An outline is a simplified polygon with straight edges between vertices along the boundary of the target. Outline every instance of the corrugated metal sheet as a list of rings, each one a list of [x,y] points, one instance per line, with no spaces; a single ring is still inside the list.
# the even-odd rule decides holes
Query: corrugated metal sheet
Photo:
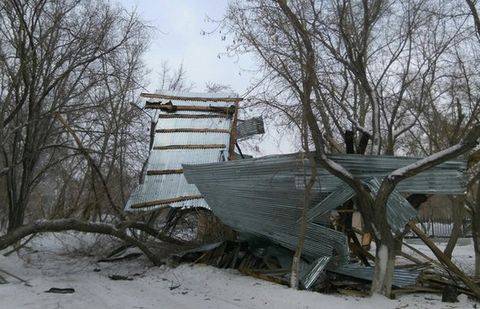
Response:
[[[342,205],[350,199],[355,195],[355,191],[349,186],[342,185],[331,193],[324,199],[319,203],[314,206],[308,211],[307,216],[307,220],[311,221],[318,217],[323,215],[332,210],[333,210]]]
[[[389,197],[386,205],[387,215],[387,220],[392,229],[393,233],[399,233],[403,232],[405,225],[412,220],[417,217],[417,212],[411,205],[397,190],[393,190]],[[381,185],[379,179],[374,178],[366,182],[367,185],[373,193],[377,193]]]
[[[230,135],[232,124],[232,116],[214,112],[202,111],[178,111],[171,113],[158,110],[159,117],[154,138],[153,148],[149,156],[144,183],[140,185],[131,195],[125,207],[127,211],[153,210],[163,207],[209,207],[194,184],[188,184],[182,172],[182,164],[196,164],[218,162],[227,160],[230,141]],[[236,98],[231,94],[167,93],[153,95],[146,94],[150,102],[169,103],[178,106],[200,106],[229,107],[235,104],[235,102],[210,101],[220,98]],[[223,132],[194,132],[199,129],[220,130]],[[172,128],[179,131],[186,130],[190,132],[172,132]],[[216,145],[215,148],[205,149],[209,145]],[[204,115],[200,118],[196,116]]]
[[[158,127],[160,129],[166,129],[189,128],[207,128],[230,129],[231,120],[224,117],[222,118],[206,118],[202,119],[174,118],[163,118],[159,120]]]
[[[367,267],[360,264],[346,264],[338,267],[333,268],[329,267],[328,270],[332,272],[352,277],[370,281],[373,279],[374,267]],[[404,287],[411,286],[415,285],[417,280],[420,273],[419,271],[412,270],[408,269],[396,268],[394,271],[393,281],[392,284],[397,287]]]
[[[312,262],[312,266],[307,273],[302,279],[302,282],[306,290],[313,286],[319,277],[324,271],[328,264],[331,258],[329,257],[322,257],[318,259],[313,263]]]
[[[155,151],[155,155],[150,155],[147,170],[181,169],[183,164],[197,164],[226,161],[227,159],[227,151],[224,151],[216,149],[191,149],[187,150],[183,149],[167,149],[169,150]]]
[[[198,132],[194,133],[190,132],[185,133],[183,132],[176,132],[174,133],[156,133],[154,140],[154,147],[160,146],[179,145],[199,145],[218,144],[229,145],[230,134],[222,133],[208,133]],[[158,124],[157,127],[162,125]]]
[[[255,117],[253,118],[239,121],[238,125],[237,126],[237,138],[240,139],[248,138],[249,137],[257,134],[261,134],[265,133],[263,118],[261,117]]]
[[[183,165],[186,178],[191,183],[195,183],[214,213],[226,224],[239,231],[266,237],[275,242],[290,249],[295,250],[297,244],[298,226],[304,194],[304,187],[309,174],[309,161],[299,154],[293,154],[199,165]],[[312,221],[308,224],[303,254],[314,259],[333,256],[329,268],[348,263],[348,248],[346,238],[343,233],[333,230],[319,224],[325,217],[316,217],[338,206],[352,196],[352,191],[339,179],[319,168],[315,188],[312,193],[309,217]],[[441,165],[416,177],[413,181],[404,181],[401,188],[404,192],[429,193],[433,192],[443,194],[455,192],[463,192],[465,188],[464,170],[466,165],[462,162],[452,161]],[[349,155],[330,156],[335,161],[340,162],[349,170],[366,181],[374,188],[378,180],[372,180],[372,175],[383,177],[393,170],[418,160],[417,158],[373,157]],[[415,216],[415,212],[396,190],[388,202],[388,214],[395,231],[402,229],[405,221]],[[359,269],[360,274],[367,279],[372,270]],[[399,272],[396,284],[400,285],[403,273]],[[445,185],[445,174],[449,177],[448,185]]]
[[[305,182],[305,170],[307,174],[310,168],[308,160],[302,160],[298,154],[289,154],[291,155],[272,156],[243,160],[233,161],[220,165],[208,165],[195,167],[198,172],[194,179],[202,181],[201,170],[211,171],[219,182],[231,180],[233,175],[239,178],[239,182],[246,181],[250,186],[257,188],[261,191],[269,182],[284,177],[294,177],[294,182],[297,189],[302,190]],[[466,179],[465,175],[466,163],[462,161],[450,161],[400,182],[396,188],[400,192],[431,194],[464,194],[466,187]],[[382,178],[395,169],[413,163],[421,158],[416,158],[380,156],[344,155],[331,155],[331,159],[341,164],[356,176],[363,179]],[[314,190],[318,192],[332,192],[344,184],[340,179],[332,175],[320,167],[317,172],[319,181],[314,185]],[[259,179],[253,184],[249,176],[256,175],[265,179]],[[206,179],[211,178],[205,173]]]
[[[238,160],[232,165],[227,165],[220,164],[210,165],[210,172],[202,165],[188,166],[184,165],[185,175],[190,182],[195,183],[204,196],[211,209],[224,223],[240,231],[266,237],[277,243],[290,249],[294,250],[298,241],[298,226],[297,221],[300,217],[303,198],[303,190],[295,188],[295,173],[299,170],[295,167],[289,167],[290,173],[284,169],[279,171],[261,167],[261,163],[247,173],[241,168],[237,168],[237,164],[242,160]],[[312,221],[307,228],[304,250],[304,255],[315,259],[322,256],[334,256],[335,263],[346,263],[348,259],[348,248],[346,236],[342,233],[328,228]],[[313,199],[314,203],[321,200],[327,195],[322,193],[316,193]],[[258,162],[254,159],[247,159],[247,161]]]

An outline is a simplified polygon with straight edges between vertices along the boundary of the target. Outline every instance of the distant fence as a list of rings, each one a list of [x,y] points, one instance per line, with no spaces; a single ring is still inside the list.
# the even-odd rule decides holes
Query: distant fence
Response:
[[[436,222],[430,219],[425,219],[427,220],[423,220],[416,225],[421,228],[424,233],[431,237],[447,238],[450,237],[453,227],[453,222]],[[461,237],[463,238],[468,237],[472,237],[471,224],[471,219],[467,220],[464,220],[462,225],[461,232]],[[417,237],[414,233],[410,232],[405,237],[415,238]]]

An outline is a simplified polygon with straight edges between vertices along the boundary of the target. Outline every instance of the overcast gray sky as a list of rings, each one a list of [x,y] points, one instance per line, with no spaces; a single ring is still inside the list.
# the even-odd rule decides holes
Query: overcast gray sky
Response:
[[[224,55],[227,42],[221,39],[222,34],[217,32],[210,35],[202,35],[202,30],[209,31],[215,29],[215,24],[207,20],[207,16],[213,19],[221,19],[225,13],[227,5],[227,0],[117,0],[128,9],[136,9],[147,23],[155,27],[150,48],[146,53],[145,60],[151,70],[149,91],[153,91],[158,81],[158,75],[162,62],[167,61],[174,69],[183,63],[188,77],[195,85],[195,91],[203,91],[206,82],[213,82],[231,85],[238,94],[243,94],[248,86],[252,75],[249,69],[253,68],[253,63],[249,57],[245,56],[238,59]]]
[[[239,58],[228,57],[224,53],[230,38],[221,39],[222,34],[217,32],[209,35],[202,35],[202,31],[211,32],[217,25],[208,20],[207,16],[212,19],[219,20],[224,16],[229,0],[117,0],[126,8],[130,10],[135,9],[147,23],[155,28],[150,47],[145,56],[145,62],[150,70],[148,91],[153,92],[159,83],[159,73],[161,69],[162,62],[168,62],[174,69],[183,63],[188,79],[195,84],[194,91],[204,91],[206,81],[229,85],[238,95],[243,95],[246,91],[254,77],[253,69],[255,64],[251,57],[247,55]],[[242,143],[248,152],[257,156],[262,155],[293,152],[295,149],[292,142],[293,134],[278,134],[274,127],[267,124],[266,133],[259,142],[250,141],[249,145]],[[251,147],[253,143],[255,147]]]

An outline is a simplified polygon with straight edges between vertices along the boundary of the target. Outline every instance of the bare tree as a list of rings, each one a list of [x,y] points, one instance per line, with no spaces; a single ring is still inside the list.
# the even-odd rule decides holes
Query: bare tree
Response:
[[[471,162],[470,166],[472,171],[472,177],[469,183],[469,187],[473,201],[468,203],[472,221],[472,234],[474,242],[475,256],[475,275],[480,277],[480,197],[480,168],[478,165],[479,161],[478,158],[480,150],[477,150],[471,157]],[[480,20],[477,5],[477,1],[470,0],[466,0],[470,12],[473,19],[477,41],[477,50],[480,42]],[[477,104],[476,107],[477,107],[480,101],[480,97],[478,95],[478,91],[480,88],[480,84],[476,83],[473,85],[467,83],[468,87],[466,89],[467,96]],[[480,122],[480,116],[477,109],[477,114],[473,116],[475,122]]]
[[[264,1],[237,2],[231,4],[227,24],[236,36],[233,49],[239,52],[255,52],[269,77],[275,79],[297,97],[310,131],[316,157],[320,165],[352,187],[357,192],[358,206],[366,223],[367,229],[373,233],[377,247],[374,278],[372,286],[372,292],[390,295],[395,255],[395,238],[386,219],[386,202],[398,182],[445,161],[465,153],[477,145],[480,127],[475,127],[455,145],[416,163],[393,172],[384,178],[377,194],[372,195],[366,190],[361,181],[344,168],[327,158],[325,136],[333,138],[336,134],[324,134],[329,125],[324,120],[325,114],[331,116],[329,121],[335,123],[335,111],[341,110],[355,130],[369,132],[373,138],[371,151],[379,155],[384,148],[391,154],[395,140],[418,122],[418,110],[405,103],[405,95],[413,87],[428,81],[425,77],[435,65],[435,57],[452,44],[451,40],[462,28],[448,35],[440,50],[415,57],[415,61],[421,60],[429,65],[421,66],[416,63],[414,72],[408,67],[398,65],[405,59],[398,60],[401,55],[414,53],[419,47],[412,42],[413,33],[420,28],[416,24],[422,17],[412,15],[428,2],[411,1],[403,2],[369,1]],[[400,33],[387,39],[387,45],[381,35],[388,25],[384,18],[393,14],[392,7],[406,13],[407,20],[405,28],[399,28],[407,34]],[[336,79],[325,79],[323,73],[328,68],[337,68],[341,75],[344,87],[339,87]],[[383,146],[381,135],[382,122],[390,129],[388,147]],[[358,115],[348,102],[350,96],[359,97],[354,104],[363,114]],[[398,85],[399,75],[401,88],[393,88],[395,96],[384,92],[392,85]],[[406,105],[412,116],[405,119],[405,112],[399,113],[399,109]],[[377,54],[388,55],[381,60],[369,61]],[[387,77],[391,78],[388,84],[381,83]],[[372,120],[367,126],[362,125],[368,119]],[[400,127],[401,135],[393,131]],[[338,72],[331,69],[330,77]],[[383,109],[384,117],[387,121],[381,122]],[[375,37],[382,37],[377,43]],[[384,65],[379,70],[377,64]]]
[[[137,62],[140,49],[134,50],[145,41],[145,27],[135,14],[128,14],[120,8],[98,1],[43,0],[33,1],[7,0],[0,3],[0,71],[2,86],[0,113],[1,152],[3,164],[9,171],[5,174],[10,231],[22,224],[34,189],[48,172],[77,156],[76,146],[72,146],[71,141],[65,138],[64,129],[54,118],[54,113],[65,114],[69,122],[76,122],[80,127],[89,125],[91,136],[85,133],[84,138],[95,138],[94,133],[99,128],[92,125],[91,119],[102,119],[99,112],[109,104],[116,104],[108,100],[114,99],[112,91],[113,84],[112,71],[125,57]],[[124,98],[115,97],[117,103],[124,107],[128,92],[132,90],[133,75],[138,73],[138,65],[129,67],[135,72],[122,71],[125,75],[116,77],[125,79],[128,89],[115,88],[123,91]],[[112,146],[107,141],[110,134],[106,132],[104,145]],[[126,128],[121,126],[114,129],[119,133]],[[103,93],[104,102],[95,93]]]

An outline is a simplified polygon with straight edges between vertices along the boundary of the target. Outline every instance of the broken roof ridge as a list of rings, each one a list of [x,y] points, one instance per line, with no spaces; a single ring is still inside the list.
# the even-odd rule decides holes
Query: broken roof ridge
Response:
[[[163,91],[159,93],[141,93],[140,96],[144,98],[157,99],[174,100],[185,101],[222,102],[238,102],[243,100],[243,98],[239,97],[238,94],[232,93],[211,93],[189,92],[179,92]]]

